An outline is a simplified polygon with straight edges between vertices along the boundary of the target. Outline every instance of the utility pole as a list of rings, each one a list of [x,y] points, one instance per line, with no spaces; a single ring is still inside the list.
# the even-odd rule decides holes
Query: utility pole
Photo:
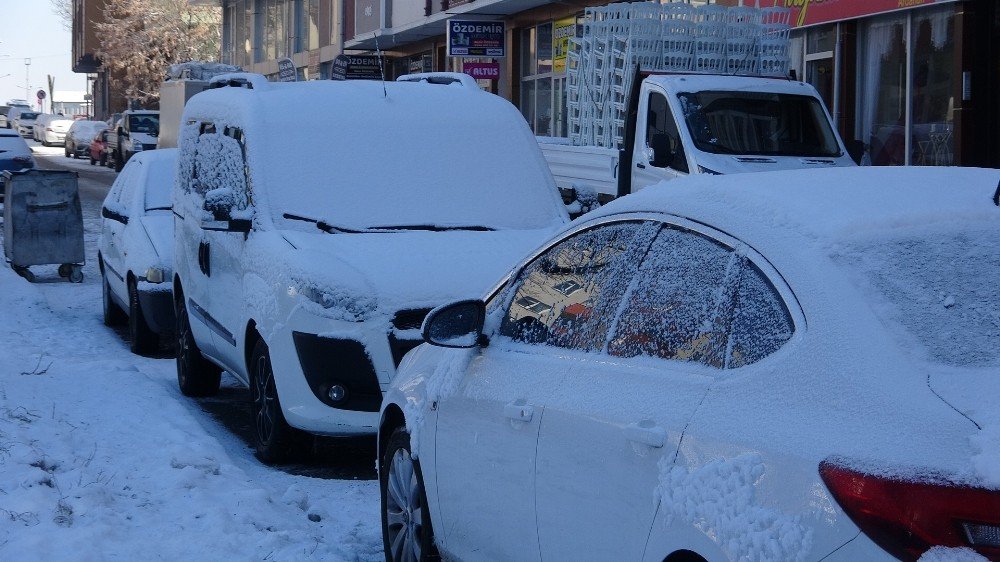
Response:
[[[29,58],[25,58],[24,61],[26,71],[25,82],[25,100],[28,100],[29,105],[31,97],[30,95],[29,74],[31,59]]]

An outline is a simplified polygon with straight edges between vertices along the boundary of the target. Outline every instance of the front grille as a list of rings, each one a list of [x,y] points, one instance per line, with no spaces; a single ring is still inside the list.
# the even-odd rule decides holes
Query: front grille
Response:
[[[319,400],[332,407],[345,410],[371,412],[379,411],[382,399],[382,393],[374,367],[366,350],[362,344],[354,340],[321,337],[317,335],[293,331],[293,339],[302,370],[313,393]],[[335,385],[339,385],[347,389],[344,398],[337,403],[329,399],[329,389]]]
[[[403,330],[420,329],[424,319],[431,309],[427,308],[421,309],[411,309],[398,311],[395,315],[392,321],[392,325],[398,330]]]

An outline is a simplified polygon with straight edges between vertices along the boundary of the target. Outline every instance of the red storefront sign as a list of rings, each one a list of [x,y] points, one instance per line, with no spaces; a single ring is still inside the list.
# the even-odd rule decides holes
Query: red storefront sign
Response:
[[[957,1],[955,0],[759,0],[759,7],[780,6],[792,9],[791,24],[795,27],[808,26],[863,17],[886,12]],[[755,5],[751,2],[744,2],[744,5]]]
[[[500,75],[500,64],[497,62],[465,62],[463,65],[463,72],[471,76],[476,79],[482,79],[486,80],[499,79]]]

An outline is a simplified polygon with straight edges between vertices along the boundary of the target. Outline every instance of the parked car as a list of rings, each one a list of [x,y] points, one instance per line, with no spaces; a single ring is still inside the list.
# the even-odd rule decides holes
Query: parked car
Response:
[[[49,114],[44,116],[44,120],[40,122],[36,120],[36,124],[34,128],[34,133],[36,138],[43,146],[64,145],[66,134],[73,124],[73,120],[60,115],[53,115]]]
[[[995,399],[1000,391],[1000,287],[997,283],[1000,230],[997,169],[921,168],[851,168],[678,179],[614,202],[572,225],[529,257],[485,299],[446,304],[429,313],[421,328],[427,343],[408,354],[389,386],[382,409],[378,444],[385,549],[390,559],[421,559],[436,549],[442,559],[720,561],[753,560],[914,561],[932,546],[975,549],[992,560],[1000,559],[996,530],[1000,527],[1000,410]]]
[[[64,151],[66,157],[80,158],[89,155],[90,144],[97,133],[107,127],[105,123],[100,121],[82,120],[77,120],[72,123],[65,136]]]
[[[253,85],[217,87],[192,96],[184,110],[176,195],[174,298],[177,315],[177,368],[180,390],[187,395],[210,395],[219,389],[221,367],[251,388],[257,455],[265,463],[291,458],[310,441],[308,435],[374,435],[384,388],[405,352],[421,342],[418,327],[428,309],[463,295],[480,293],[520,255],[569,220],[533,135],[516,109],[502,98],[481,91],[417,84],[358,81],[269,84],[261,75],[229,76],[225,83]],[[467,173],[455,172],[453,158],[458,154]],[[304,136],[302,130],[315,131],[324,141]]]
[[[132,353],[147,354],[157,351],[162,336],[170,337],[174,327],[174,315],[171,291],[173,252],[173,216],[171,199],[177,164],[177,149],[164,149],[142,154],[131,161],[116,179],[103,204],[101,233],[98,245],[99,266],[102,274],[103,315],[104,323],[109,326],[128,322]]]
[[[116,171],[120,171],[124,165],[134,154],[146,150],[156,149],[159,130],[159,112],[150,110],[128,110],[123,113],[112,129],[112,133],[108,138],[108,145],[109,159]]]
[[[21,111],[30,110],[30,106],[18,104],[12,101],[6,106],[0,106],[0,125],[4,128],[11,129],[14,117]]]
[[[16,115],[13,119],[11,127],[24,138],[31,138],[33,134],[35,119],[40,115],[38,112],[24,111],[17,111]]]
[[[99,162],[101,166],[107,166],[107,140],[109,133],[109,129],[104,129],[96,134],[91,141],[89,146],[90,164],[93,165]]]
[[[54,115],[45,113],[40,113],[36,116],[31,137],[35,142],[41,142],[41,138],[38,133],[43,130],[45,126]]]
[[[4,177],[2,173],[9,170],[12,171],[35,167],[35,162],[31,151],[24,139],[14,131],[6,129],[0,129],[0,201],[4,200]]]

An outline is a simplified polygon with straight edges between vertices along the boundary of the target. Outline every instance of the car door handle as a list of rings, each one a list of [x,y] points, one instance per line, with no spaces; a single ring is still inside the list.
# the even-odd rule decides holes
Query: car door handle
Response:
[[[649,446],[655,448],[662,448],[666,442],[667,434],[665,429],[657,425],[651,420],[643,420],[639,422],[631,424],[625,427],[625,435],[626,439],[632,442]]]
[[[635,166],[640,169],[645,169],[646,167],[644,164],[640,163],[639,163]]]
[[[527,404],[525,400],[519,399],[507,404],[504,409],[504,413],[506,417],[512,420],[526,423],[531,421],[533,414],[533,407]]]

